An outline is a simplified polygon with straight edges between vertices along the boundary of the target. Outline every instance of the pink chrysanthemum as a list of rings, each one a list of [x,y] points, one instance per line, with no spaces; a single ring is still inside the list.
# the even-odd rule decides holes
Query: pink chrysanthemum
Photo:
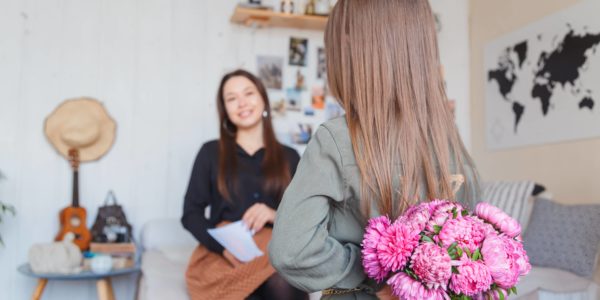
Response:
[[[475,209],[475,214],[479,217],[483,219],[492,224],[502,232],[508,236],[512,238],[518,236],[521,232],[521,227],[519,223],[514,219],[500,209],[488,203],[482,202],[478,203]]]
[[[451,267],[451,258],[446,250],[433,243],[423,243],[416,248],[411,258],[411,268],[418,277],[431,289],[441,287],[445,289],[447,288],[447,284],[452,274]]]
[[[438,235],[439,239],[444,247],[449,247],[452,243],[457,242],[458,246],[462,248],[467,247],[472,252],[473,252],[480,247],[487,234],[495,232],[488,223],[487,225],[481,220],[475,217],[469,216],[449,220],[445,223]]]
[[[463,208],[460,203],[443,200],[437,200],[437,199],[429,202],[429,208],[431,215],[430,219],[427,224],[426,229],[431,232],[434,232],[434,225],[443,226],[446,221],[453,216],[452,210],[455,208],[459,216]]]
[[[404,222],[411,226],[420,232],[424,230],[431,216],[429,207],[429,203],[420,203],[422,204],[412,206],[400,217],[399,221]]]
[[[496,283],[501,287],[506,289],[510,288],[516,284],[520,274],[519,267],[513,257],[509,252],[513,252],[514,247],[510,242],[508,237],[497,235],[490,235],[484,240],[481,251],[485,263],[488,267],[491,275],[495,283]]]
[[[493,281],[492,277],[488,268],[482,261],[472,261],[465,255],[463,255],[457,268],[459,273],[451,276],[449,287],[455,294],[464,294],[468,296],[474,296],[489,289]]]
[[[391,286],[394,295],[399,297],[400,299],[409,300],[420,300],[424,299],[433,300],[446,300],[450,299],[447,293],[441,288],[429,289],[420,282],[403,273],[397,273],[388,280],[387,284]]]
[[[420,238],[419,231],[403,222],[397,221],[387,228],[386,233],[382,235],[377,246],[377,251],[379,260],[385,271],[397,271],[405,266],[412,252],[418,244]]]
[[[370,219],[366,228],[362,244],[362,261],[364,269],[368,276],[380,282],[387,276],[388,272],[384,270],[379,260],[377,253],[377,246],[379,243],[382,235],[384,235],[391,222],[387,216],[381,216],[379,217]]]

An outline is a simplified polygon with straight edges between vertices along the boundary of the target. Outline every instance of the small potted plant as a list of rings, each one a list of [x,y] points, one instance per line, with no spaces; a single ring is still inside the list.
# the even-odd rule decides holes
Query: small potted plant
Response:
[[[3,216],[4,216],[9,213],[13,215],[14,217],[15,213],[15,210],[13,206],[6,204],[0,200],[0,224],[2,221]],[[3,246],[4,244],[1,235],[0,236],[0,246]],[[4,177],[2,173],[0,171],[0,180],[4,179]]]

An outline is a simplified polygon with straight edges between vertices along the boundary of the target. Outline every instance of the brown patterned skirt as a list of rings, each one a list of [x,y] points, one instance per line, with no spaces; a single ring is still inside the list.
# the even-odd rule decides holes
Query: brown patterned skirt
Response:
[[[264,255],[240,266],[235,267],[226,259],[222,255],[209,251],[206,247],[199,245],[195,250],[190,259],[186,273],[186,281],[189,295],[192,300],[235,299],[244,299],[247,297],[271,276],[276,272],[270,264],[268,258],[267,246],[271,238],[272,229],[265,227],[253,237],[256,244],[263,251]]]

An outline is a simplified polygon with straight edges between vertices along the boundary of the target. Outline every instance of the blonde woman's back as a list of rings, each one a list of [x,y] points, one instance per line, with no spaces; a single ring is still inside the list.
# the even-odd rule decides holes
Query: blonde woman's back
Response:
[[[362,291],[333,296],[337,299],[376,299],[374,293],[379,288],[374,282],[367,280],[362,268],[360,246],[363,236],[366,220],[361,211],[360,198],[361,179],[350,139],[347,123],[343,116],[329,121],[321,125],[307,147],[293,179],[285,193],[277,213],[272,240],[269,247],[271,263],[290,283],[307,291],[317,291],[333,288],[341,290],[361,289]],[[463,198],[465,193],[476,193],[475,190],[466,191],[462,189],[457,197]],[[371,215],[378,215],[378,210],[375,206]]]

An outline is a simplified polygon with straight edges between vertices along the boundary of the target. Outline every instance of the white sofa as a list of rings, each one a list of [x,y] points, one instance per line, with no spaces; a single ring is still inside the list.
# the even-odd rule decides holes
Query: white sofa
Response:
[[[525,277],[521,281],[517,286],[518,292],[518,296],[510,299],[531,300],[596,300],[600,299],[599,276],[600,274],[597,269],[594,281],[583,278],[566,271],[551,268],[533,267],[530,273]]]
[[[178,219],[161,219],[151,221],[144,225],[141,235],[141,242],[143,250],[141,261],[142,276],[141,276],[138,296],[138,300],[162,300],[166,299],[175,300],[185,300],[189,299],[187,292],[185,281],[185,273],[188,261],[197,243],[193,236],[183,229]]]

